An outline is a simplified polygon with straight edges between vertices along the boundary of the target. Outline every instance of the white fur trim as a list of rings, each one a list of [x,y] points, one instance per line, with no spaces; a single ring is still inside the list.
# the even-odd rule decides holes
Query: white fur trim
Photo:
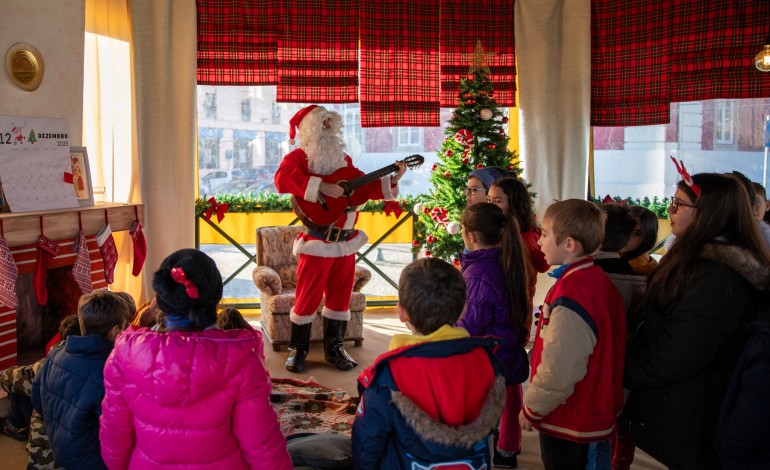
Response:
[[[325,306],[322,309],[322,316],[332,320],[349,321],[351,317],[350,310],[342,311],[337,311],[329,309]]]
[[[320,185],[322,181],[321,177],[315,176],[310,176],[308,182],[303,198],[309,202],[317,202],[320,189]]]
[[[396,187],[392,187],[391,179],[391,175],[387,175],[381,178],[382,192],[384,196],[383,200],[393,200],[397,198],[399,191],[399,187],[397,182],[395,186]]]
[[[97,245],[100,247],[103,245],[112,234],[111,226],[108,222],[99,231],[96,236]]]
[[[300,237],[295,240],[293,247],[293,254],[296,256],[303,254],[328,258],[333,258],[345,256],[356,253],[362,246],[368,242],[368,237],[363,231],[359,230],[357,234],[351,239],[347,241],[333,242],[326,242],[325,240],[307,239]]]
[[[346,219],[344,224],[343,225],[343,229],[349,230],[350,229],[354,228],[355,223],[357,218],[357,212],[348,212],[346,215]]]
[[[311,323],[315,320],[316,316],[316,312],[315,311],[308,315],[298,315],[295,311],[293,307],[290,311],[290,319],[292,323],[299,325],[303,325]]]

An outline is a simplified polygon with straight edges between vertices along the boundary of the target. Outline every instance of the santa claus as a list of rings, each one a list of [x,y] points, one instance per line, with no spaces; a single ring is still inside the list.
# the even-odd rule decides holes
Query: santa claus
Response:
[[[349,307],[355,272],[355,253],[369,240],[365,233],[355,228],[358,212],[354,209],[344,213],[333,223],[327,225],[317,224],[305,217],[303,230],[295,241],[293,249],[298,258],[297,283],[295,295],[296,303],[290,313],[292,325],[286,369],[292,372],[303,372],[309,349],[311,326],[321,299],[326,295],[322,313],[324,325],[324,347],[326,360],[342,370],[349,370],[358,365],[344,349],[343,340],[350,314]],[[339,114],[316,105],[310,105],[297,112],[290,121],[290,141],[292,145],[298,130],[300,145],[284,157],[275,176],[275,186],[280,193],[288,193],[310,203],[318,203],[343,196],[343,188],[327,177],[342,167],[352,168],[359,177],[365,174],[354,167],[351,158],[346,154],[342,134],[342,119]],[[406,169],[406,165],[398,162],[398,171],[356,189],[356,194],[371,199],[394,199],[398,193],[398,182]]]

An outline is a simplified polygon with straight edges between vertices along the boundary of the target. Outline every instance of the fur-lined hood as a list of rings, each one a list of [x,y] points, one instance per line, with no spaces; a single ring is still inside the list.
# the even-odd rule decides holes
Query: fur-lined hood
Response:
[[[770,267],[762,261],[750,251],[744,248],[733,245],[718,243],[709,243],[704,248],[702,255],[703,257],[726,265],[743,277],[758,291],[770,291]]]
[[[497,376],[477,419],[468,424],[456,427],[437,421],[431,417],[417,405],[403,394],[395,390],[391,392],[392,401],[395,406],[404,417],[407,423],[421,439],[442,445],[469,448],[490,433],[497,425],[506,399],[505,378],[501,376]]]

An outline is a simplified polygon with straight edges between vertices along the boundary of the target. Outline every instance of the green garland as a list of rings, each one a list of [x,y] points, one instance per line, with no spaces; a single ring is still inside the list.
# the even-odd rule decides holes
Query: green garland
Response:
[[[290,195],[262,192],[258,193],[220,194],[214,196],[218,204],[229,204],[228,212],[235,213],[267,213],[288,212],[292,211]],[[421,195],[414,196],[408,195],[398,200],[405,212],[412,212],[414,204],[422,201],[425,196]],[[362,208],[362,212],[383,212],[386,201],[368,201]],[[209,199],[198,198],[195,202],[195,210],[196,216],[200,216],[210,207]]]
[[[667,209],[669,205],[668,197],[661,200],[655,195],[651,200],[648,196],[641,199],[628,197],[624,198],[617,196],[612,198],[617,202],[624,202],[629,206],[641,206],[650,210],[660,218],[668,219],[668,214]],[[591,197],[590,201],[600,206],[604,201],[600,198]]]
[[[292,212],[290,196],[266,192],[258,192],[260,193],[218,194],[214,196],[218,204],[225,203],[229,204],[228,212],[237,213],[263,213]],[[616,196],[612,199],[619,202],[624,200],[627,205],[639,205],[651,210],[660,218],[668,218],[667,208],[669,204],[668,198],[660,199],[656,196],[651,199],[647,196],[642,199]],[[415,204],[426,201],[427,195],[420,194],[415,196],[409,195],[399,199],[405,212],[412,212]],[[382,212],[385,201],[368,201],[361,211],[368,212]],[[195,210],[196,216],[201,216],[210,205],[208,199],[198,198],[195,202]],[[601,206],[602,199],[592,197],[591,202]]]

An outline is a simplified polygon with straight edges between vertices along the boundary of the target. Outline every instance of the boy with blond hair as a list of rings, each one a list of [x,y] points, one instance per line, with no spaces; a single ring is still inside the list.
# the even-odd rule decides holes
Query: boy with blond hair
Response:
[[[586,469],[588,443],[608,439],[615,429],[616,418],[622,407],[622,380],[626,335],[626,325],[622,299],[608,277],[590,256],[603,241],[606,216],[595,204],[582,200],[572,199],[554,203],[548,208],[543,218],[541,238],[538,243],[549,265],[562,265],[558,279],[546,296],[538,325],[532,354],[530,383],[524,396],[524,406],[519,418],[522,428],[530,432],[534,427],[540,431],[541,455],[545,469]]]

